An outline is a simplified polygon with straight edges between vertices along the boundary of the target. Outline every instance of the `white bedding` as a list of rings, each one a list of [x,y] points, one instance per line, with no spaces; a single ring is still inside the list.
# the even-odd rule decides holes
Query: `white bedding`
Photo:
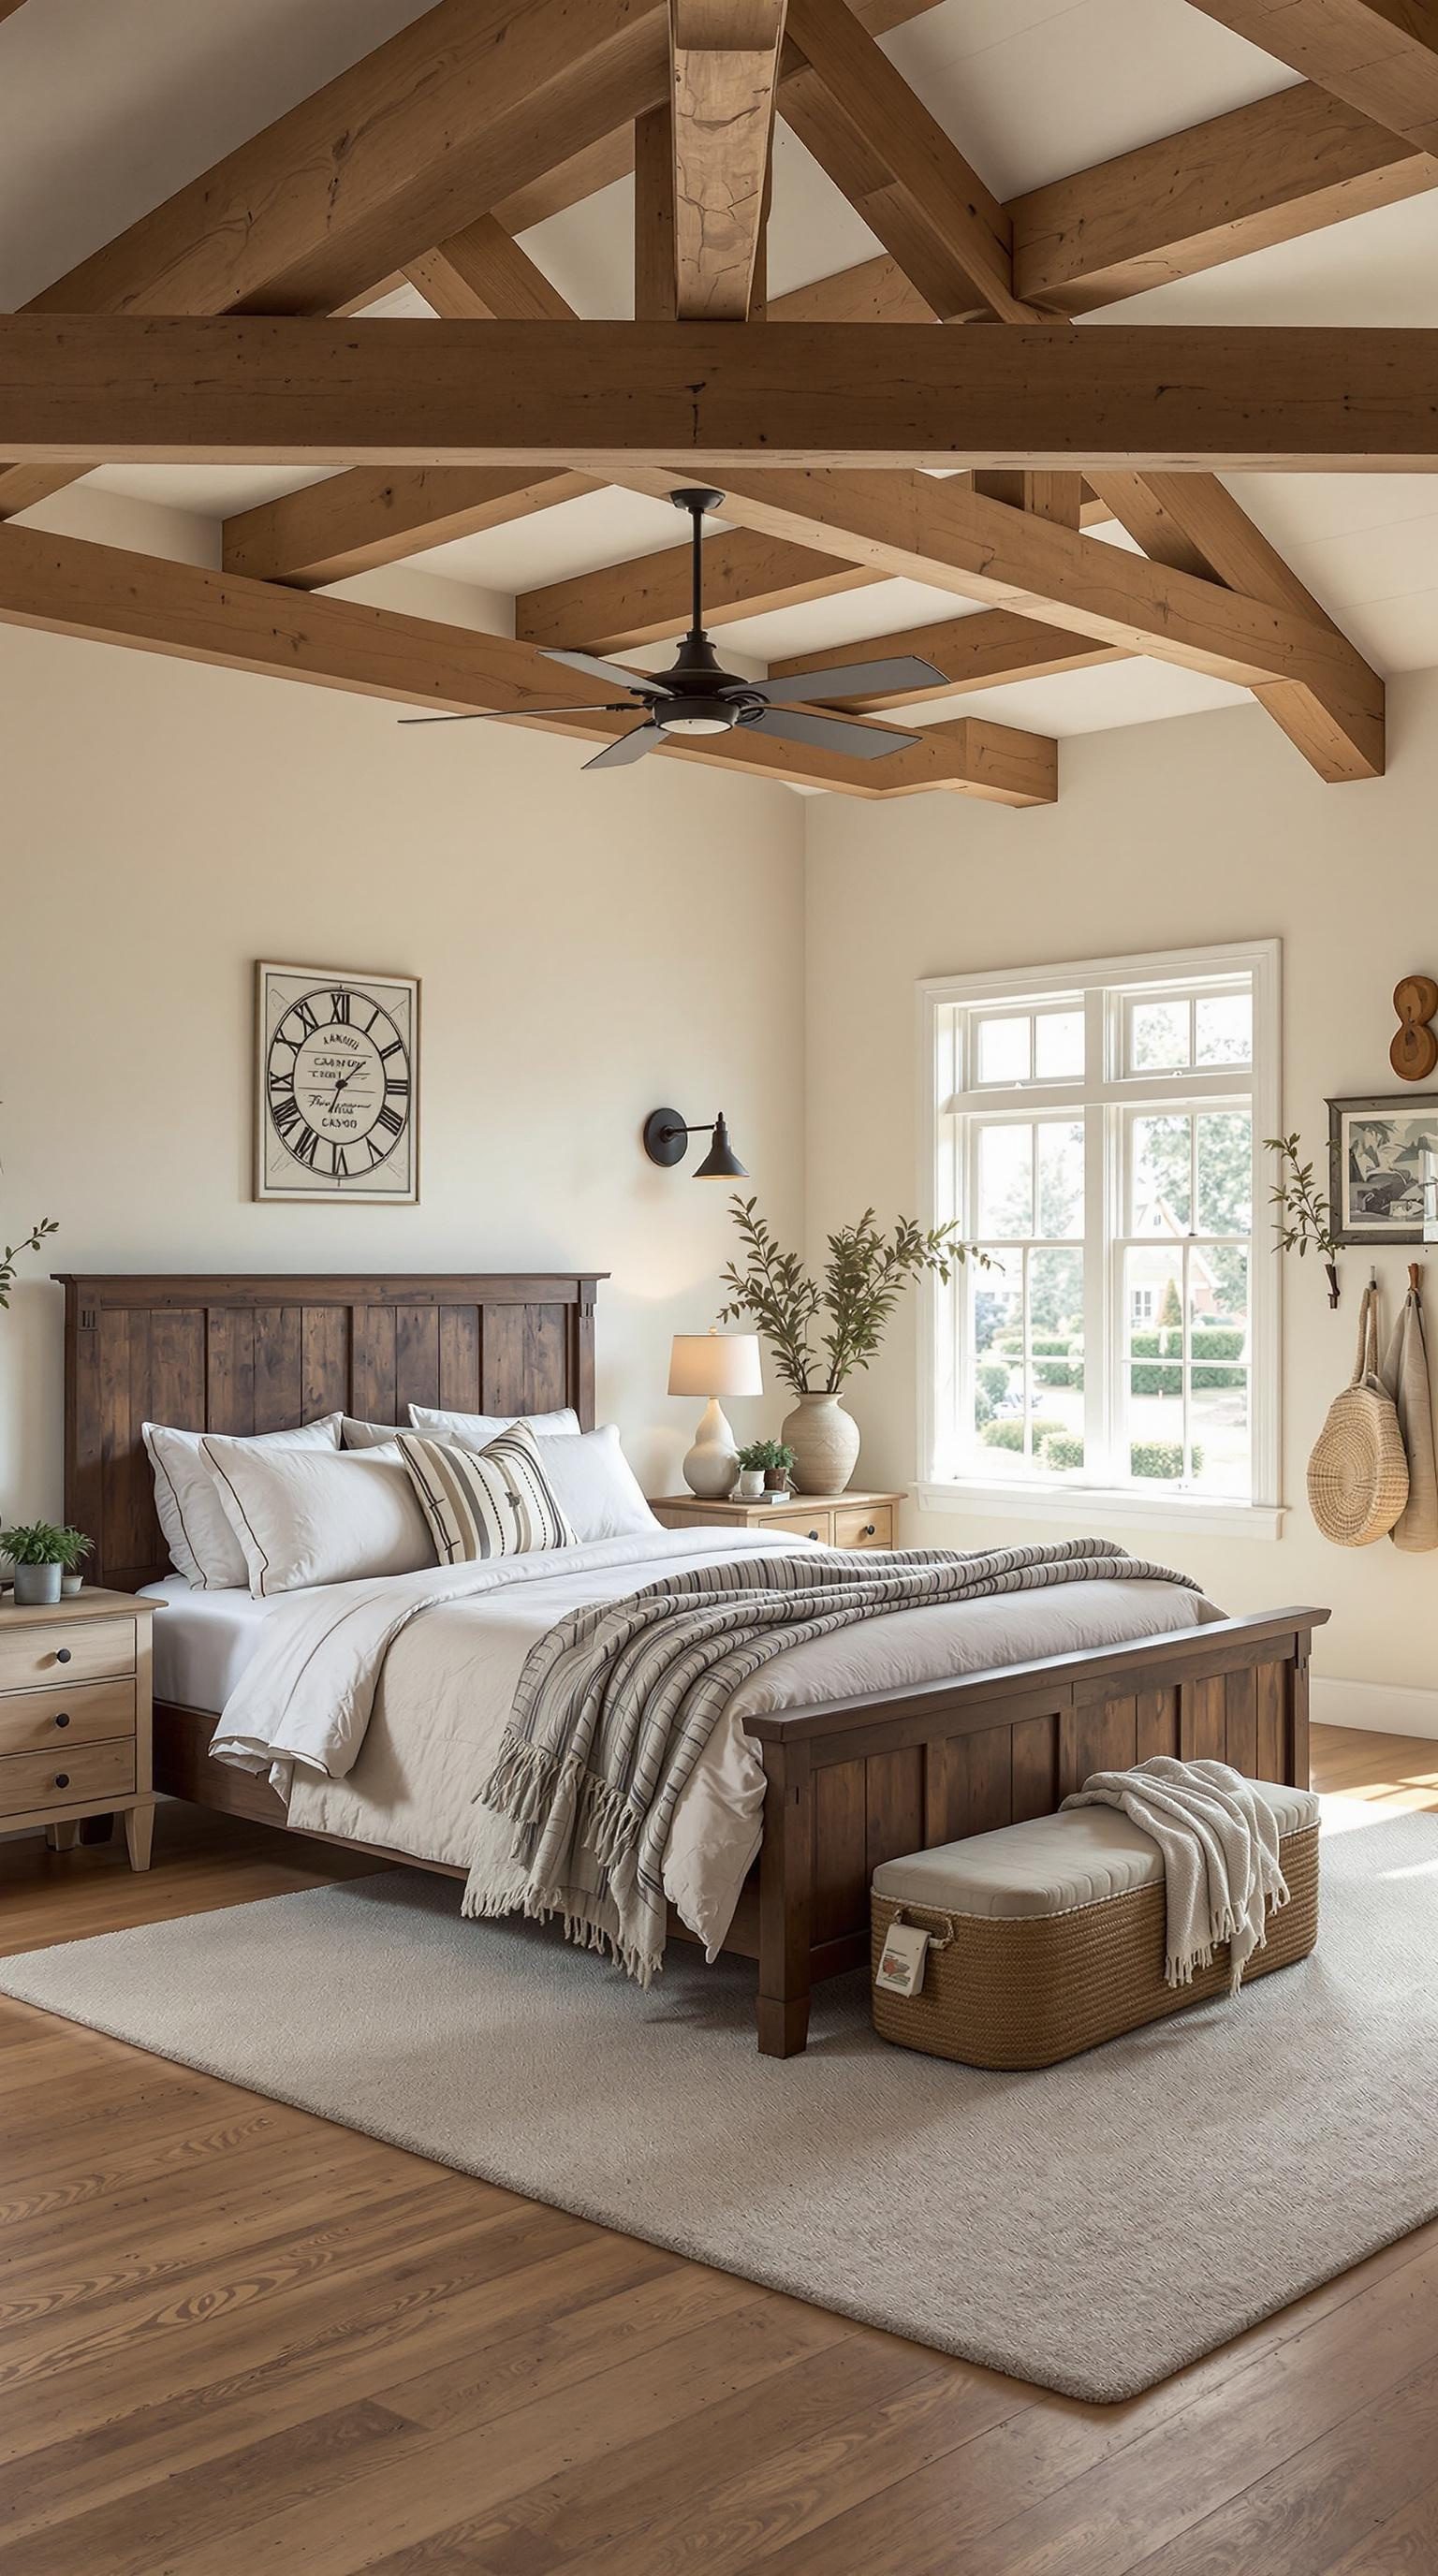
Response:
[[[791,1534],[692,1529],[594,1543],[555,1553],[326,1588],[262,1604],[264,1654],[251,1660],[214,1736],[213,1756],[269,1779],[287,1798],[294,1825],[383,1844],[416,1857],[469,1865],[475,1798],[494,1763],[520,1669],[531,1645],[571,1609],[635,1592],[676,1566],[808,1548]],[[1187,1628],[1220,1614],[1200,1596],[1174,1584],[1093,1582],[912,1611],[868,1621],[774,1658],[736,1695],[678,1801],[663,1871],[666,1896],[713,1954],[722,1941],[759,1843],[765,1775],[745,1717]]]
[[[178,1573],[142,1588],[142,1597],[162,1602],[166,1608],[153,1623],[154,1693],[155,1699],[218,1716],[260,1643],[270,1604],[253,1599],[246,1588],[196,1590]]]

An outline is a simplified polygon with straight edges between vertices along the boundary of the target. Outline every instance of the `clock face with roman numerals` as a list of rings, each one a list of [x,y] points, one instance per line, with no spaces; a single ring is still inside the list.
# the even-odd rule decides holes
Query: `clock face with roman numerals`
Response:
[[[417,1198],[417,1073],[418,983],[411,978],[263,965],[258,968],[258,1164],[256,1194],[259,1198],[350,1198],[412,1202]]]

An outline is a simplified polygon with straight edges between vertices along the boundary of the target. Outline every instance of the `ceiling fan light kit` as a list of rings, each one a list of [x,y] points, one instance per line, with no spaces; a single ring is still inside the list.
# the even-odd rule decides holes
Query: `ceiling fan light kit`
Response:
[[[635,714],[640,720],[583,764],[586,771],[627,766],[671,737],[678,741],[721,735],[739,728],[847,757],[882,758],[915,746],[923,736],[811,708],[809,700],[893,694],[943,683],[943,673],[915,655],[828,668],[767,681],[748,680],[723,668],[703,624],[703,520],[721,507],[724,495],[711,487],[685,487],[670,494],[674,506],[690,517],[692,546],[692,618],[669,671],[651,676],[580,650],[546,648],[544,658],[629,692],[626,698],[597,705],[595,712]],[[465,722],[575,712],[569,708],[501,710],[401,719],[405,723]]]

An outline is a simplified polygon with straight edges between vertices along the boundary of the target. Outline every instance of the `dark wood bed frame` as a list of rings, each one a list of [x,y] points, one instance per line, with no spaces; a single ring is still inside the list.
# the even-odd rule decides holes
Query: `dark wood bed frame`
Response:
[[[725,1947],[757,1962],[759,2046],[782,2057],[805,2047],[812,1984],[867,1960],[870,1875],[888,1857],[1054,1810],[1089,1772],[1162,1753],[1223,1758],[1248,1775],[1307,1785],[1310,1633],[1328,1611],[1298,1608],[752,1721],[768,1777],[763,1846]],[[585,1429],[594,1424],[594,1300],[601,1274],[63,1277],[66,1302],[66,1514],[95,1541],[94,1579],[130,1591],[169,1573],[140,1426],[146,1420],[242,1435],[289,1427],[337,1408],[373,1421],[401,1421],[409,1401],[462,1411],[517,1414],[573,1405]],[[155,1786],[164,1793],[282,1827],[284,1805],[267,1785],[206,1759],[214,1716],[161,1702],[154,1710]],[[433,1866],[376,1845],[350,1845],[408,1865]]]

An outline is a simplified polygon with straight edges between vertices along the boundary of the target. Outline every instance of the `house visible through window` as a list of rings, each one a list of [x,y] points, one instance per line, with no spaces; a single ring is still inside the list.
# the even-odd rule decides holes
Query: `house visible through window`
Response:
[[[1265,1220],[1263,1139],[1277,1132],[1277,944],[1097,962],[1052,971],[943,980],[924,986],[926,1067],[932,1087],[932,1221],[954,1220],[990,1257],[933,1294],[923,1365],[928,1484],[1126,1493],[1135,1501],[1273,1507],[1277,1497],[1277,1278]]]

